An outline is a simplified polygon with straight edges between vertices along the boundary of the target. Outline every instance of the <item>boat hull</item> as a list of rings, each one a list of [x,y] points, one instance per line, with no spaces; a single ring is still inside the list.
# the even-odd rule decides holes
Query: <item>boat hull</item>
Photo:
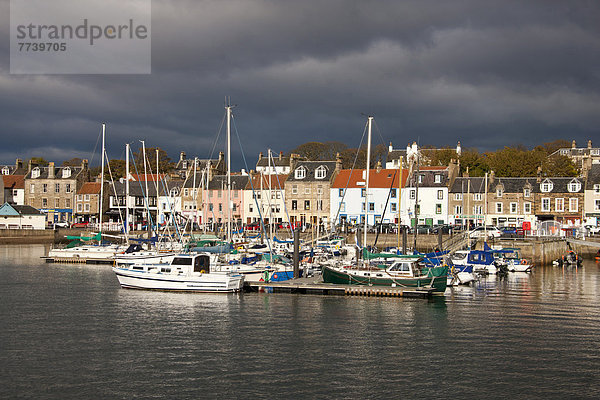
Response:
[[[369,277],[352,274],[351,272],[342,271],[328,266],[323,266],[322,270],[323,282],[328,283],[350,285],[369,285],[380,286],[403,287],[427,287],[431,286],[435,292],[445,292],[447,285],[447,272],[439,276],[431,277],[427,276],[413,277]]]
[[[134,271],[122,268],[113,267],[113,269],[122,288],[126,288],[169,291],[175,291],[223,293],[232,293],[241,291],[243,287],[243,283],[244,279],[242,275],[237,274],[217,273],[206,273],[195,276],[185,276],[138,271]]]

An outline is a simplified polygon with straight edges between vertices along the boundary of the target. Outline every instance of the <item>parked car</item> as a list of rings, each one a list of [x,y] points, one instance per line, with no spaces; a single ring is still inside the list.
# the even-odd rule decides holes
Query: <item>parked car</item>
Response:
[[[502,233],[497,227],[493,226],[489,226],[485,227],[483,226],[479,226],[470,231],[469,236],[472,238],[483,238],[486,234],[487,231],[487,237],[490,238],[490,237],[497,238],[501,237]]]
[[[427,234],[432,233],[433,227],[429,225],[424,224],[420,224],[416,226],[417,232],[419,234]]]
[[[57,228],[69,228],[69,223],[65,221],[57,221],[59,222],[54,222],[54,227]]]
[[[600,227],[598,226],[590,225],[586,225],[585,228],[588,235],[591,235],[600,233]]]
[[[508,238],[522,237],[524,236],[524,232],[522,228],[514,227],[503,227],[501,228],[500,229],[501,233],[501,237],[510,237]]]
[[[71,226],[71,228],[86,228],[89,224],[89,222],[76,222],[78,223],[73,223]]]
[[[254,223],[247,224],[244,228],[245,230],[252,231],[260,230],[261,228],[260,223],[258,222],[252,222]]]
[[[376,223],[375,225],[370,228],[371,229],[375,232],[384,233],[395,233],[397,229],[397,225],[393,223]]]
[[[439,225],[434,225],[432,231],[433,233],[437,233],[441,230],[443,234],[449,234],[453,229],[454,228],[450,225],[446,224],[437,224]]]

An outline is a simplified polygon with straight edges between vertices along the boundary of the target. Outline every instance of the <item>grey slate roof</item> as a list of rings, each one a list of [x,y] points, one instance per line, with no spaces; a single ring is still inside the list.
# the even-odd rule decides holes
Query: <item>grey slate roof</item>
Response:
[[[132,182],[129,185],[129,192],[130,196],[141,197],[146,193],[146,183],[143,181]],[[184,181],[175,180],[164,183],[159,182],[159,196],[165,196],[165,190],[169,191],[173,188],[177,188],[181,189]],[[118,196],[125,196],[126,192],[126,186],[124,182],[114,182],[114,190],[112,184],[109,185],[108,190],[109,196],[115,196],[115,190]],[[152,197],[156,197],[156,182],[148,182],[148,195]]]
[[[398,160],[401,156],[405,161],[407,157],[407,153],[406,149],[402,150],[396,150],[388,151],[386,159],[386,162],[389,162],[393,160]]]
[[[586,185],[586,189],[588,190],[592,190],[594,185],[596,184],[600,184],[600,164],[592,164],[592,165],[589,171],[588,170],[588,175]]]
[[[19,214],[24,215],[44,215],[44,213],[33,207],[28,205],[11,205]]]
[[[532,193],[540,193],[540,185],[537,181],[537,177],[495,177],[493,183],[490,184],[489,192],[495,192],[498,186],[501,184],[503,188],[503,192],[508,193],[521,193],[526,188],[530,188]]]
[[[330,182],[334,174],[336,166],[336,161],[300,161],[290,173],[287,179],[287,182]],[[326,175],[324,179],[315,179],[315,170],[320,166],[325,167],[326,171]],[[300,168],[306,168],[306,174],[305,178],[301,179],[295,179],[295,171]]]
[[[249,177],[246,175],[232,175],[231,180],[232,190],[244,190],[248,182]],[[227,187],[227,175],[219,175],[214,177],[209,183],[208,188],[210,190],[217,190],[222,189]]]
[[[449,191],[451,193],[468,193],[466,192],[475,193],[485,193],[485,177],[457,177]]]
[[[419,171],[419,175],[423,176],[422,181],[418,184],[420,188],[421,187],[447,187],[449,184],[449,173],[448,169],[441,169],[437,170],[423,170]],[[409,187],[416,187],[416,177],[417,175],[416,170],[410,176],[406,186]],[[435,181],[435,175],[441,175],[441,182],[437,183]]]
[[[82,166],[76,166],[64,167],[60,166],[58,167],[54,167],[54,179],[75,179],[82,171]],[[25,179],[48,179],[50,169],[48,165],[44,167],[34,167],[31,171],[26,174]],[[32,172],[34,168],[39,168],[40,174],[38,178],[32,178]],[[70,168],[72,174],[67,178],[63,178],[63,170],[68,169],[66,168]]]

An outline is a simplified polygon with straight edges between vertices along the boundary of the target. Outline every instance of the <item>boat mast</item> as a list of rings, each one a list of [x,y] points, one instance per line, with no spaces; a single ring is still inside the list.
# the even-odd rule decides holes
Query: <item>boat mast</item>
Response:
[[[146,164],[146,143],[143,139],[139,141],[142,142],[142,154],[144,158],[144,180],[146,183],[146,194],[144,197],[144,201],[146,204],[146,212],[148,213],[146,216],[146,225],[148,225],[148,239],[150,239],[150,231],[151,227],[150,220],[150,201],[148,200],[150,197],[150,193],[148,193],[148,174]]]
[[[373,117],[369,115],[368,120],[368,132],[367,149],[366,172],[366,177],[365,200],[365,218],[364,222],[363,243],[363,249],[366,249],[367,239],[368,215],[368,209],[369,205],[368,200],[369,185],[370,165],[371,142],[372,128],[372,123]],[[364,257],[364,250],[363,255]]]
[[[397,208],[398,216],[397,242],[397,252],[400,247],[400,241],[401,219],[401,201],[402,197],[401,193],[402,187],[403,163],[403,158],[401,155],[400,160],[400,175],[398,187],[399,192],[398,195],[398,204]]]
[[[487,195],[488,189],[487,191],[488,178],[488,174],[486,171],[485,176],[485,208],[484,227],[484,242],[488,241],[487,240]]]
[[[129,162],[130,164],[129,151],[129,145],[130,144],[126,143],[126,168],[125,175],[126,173],[125,180],[125,195],[126,217],[126,224],[125,229],[126,237],[128,237],[129,231],[130,216],[129,215],[130,208],[129,189],[129,173],[130,167]]]
[[[419,150],[417,147],[417,152],[416,156],[417,158],[417,164],[415,184],[415,217],[414,236],[413,251],[414,255],[416,250],[417,245],[418,225],[418,219],[419,203],[418,199],[419,195],[419,189],[420,167],[420,159]]]
[[[102,149],[101,180],[100,194],[99,205],[99,227],[100,233],[102,232],[103,202],[103,197],[104,175],[105,153],[105,123],[102,123]]]
[[[231,178],[231,145],[230,141],[231,131],[231,106],[228,101],[228,105],[225,107],[227,111],[227,242],[231,242]]]
[[[157,235],[158,237],[159,219],[160,208],[159,197],[159,181],[158,183],[159,175],[159,150],[157,146],[156,151],[156,177],[155,181],[156,191],[156,204],[157,214],[156,219]]]
[[[197,203],[196,178],[197,169],[196,171],[197,162],[197,157],[194,158],[193,178],[192,199],[192,205],[193,209],[195,209]],[[197,216],[197,210],[194,210],[194,220],[193,221],[190,225],[190,233],[194,232],[193,231],[193,223],[196,222]]]

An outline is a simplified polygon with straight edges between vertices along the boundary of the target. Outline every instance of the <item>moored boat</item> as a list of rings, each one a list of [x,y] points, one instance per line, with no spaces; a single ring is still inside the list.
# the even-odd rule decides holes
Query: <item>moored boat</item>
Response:
[[[141,263],[113,268],[122,288],[128,288],[173,291],[208,292],[234,293],[242,290],[244,279],[243,275],[237,273],[225,271],[211,271],[210,256],[206,254],[189,253],[175,256],[168,264],[145,264]]]

